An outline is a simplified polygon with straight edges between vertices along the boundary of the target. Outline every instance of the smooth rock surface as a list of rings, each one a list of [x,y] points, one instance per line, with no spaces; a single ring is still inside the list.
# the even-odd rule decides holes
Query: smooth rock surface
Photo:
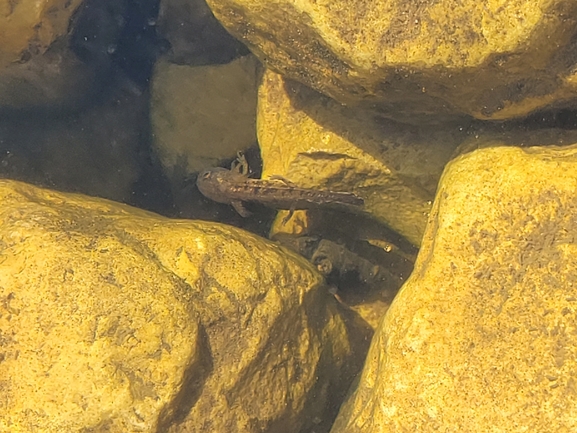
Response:
[[[224,65],[199,66],[195,67],[174,64],[162,59],[156,63],[152,80],[151,119],[153,130],[154,145],[169,178],[174,179],[180,172],[189,173],[196,172],[215,165],[223,159],[233,158],[238,150],[243,150],[256,143],[256,130],[255,126],[258,82],[257,75],[258,62],[253,55],[249,55]]]
[[[191,375],[198,377],[199,363],[205,355],[201,354],[197,318],[190,309],[188,287],[158,261],[153,252],[128,231],[114,225],[113,220],[123,219],[135,228],[150,217],[118,205],[77,196],[53,193],[16,182],[0,181],[0,196],[3,204],[0,214],[0,309],[1,361],[0,432],[76,432],[80,431],[151,432],[172,417],[182,388]]]
[[[577,430],[577,324],[577,145],[521,148],[496,146],[467,153],[451,162],[444,173],[413,274],[393,302],[374,338],[358,387],[342,408],[331,433],[420,431],[425,432],[568,432]]]
[[[303,428],[326,432],[340,400],[362,361],[364,342],[352,340],[334,301],[308,262],[277,245],[232,227],[211,223],[169,219],[112,202],[71,194],[56,193],[13,181],[0,181],[0,386],[0,432],[65,432],[92,431],[123,432],[295,432]]]
[[[359,105],[373,109],[385,116],[412,123],[445,121],[464,114],[483,119],[504,119],[523,116],[534,110],[554,104],[574,103],[577,93],[574,51],[577,14],[577,3],[567,0],[509,1],[505,2],[444,0],[436,1],[378,0],[269,1],[265,0],[207,0],[214,13],[230,32],[246,43],[267,66],[289,78],[297,80],[347,105]]]

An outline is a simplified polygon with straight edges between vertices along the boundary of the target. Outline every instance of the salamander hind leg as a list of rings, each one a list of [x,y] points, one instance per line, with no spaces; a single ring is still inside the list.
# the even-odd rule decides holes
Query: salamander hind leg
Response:
[[[243,217],[248,217],[252,215],[252,213],[244,206],[243,202],[239,200],[235,200],[230,203],[237,212]]]

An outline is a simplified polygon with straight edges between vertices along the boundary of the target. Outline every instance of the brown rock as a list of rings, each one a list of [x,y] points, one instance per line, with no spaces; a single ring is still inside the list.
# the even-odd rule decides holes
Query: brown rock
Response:
[[[67,34],[72,15],[82,2],[82,0],[67,1],[63,0],[45,0],[41,2],[33,0],[27,0],[15,2],[8,0],[1,0],[0,5],[0,69],[25,57],[29,57],[24,53],[36,54],[45,52],[55,40]]]
[[[98,104],[86,108],[80,112],[70,112],[47,116],[44,112],[20,113],[15,112],[0,116],[0,176],[32,183],[60,190],[76,192],[130,203],[134,198],[134,186],[143,170],[141,151],[143,131],[148,129],[148,94],[134,92],[133,85],[120,78],[109,83]]]
[[[250,55],[235,60],[229,64],[192,67],[174,64],[162,59],[156,63],[152,83],[151,119],[153,127],[154,144],[169,177],[173,178],[179,170],[191,173],[199,171],[218,164],[221,160],[234,157],[239,150],[243,150],[256,143],[256,131],[255,127],[258,79],[257,74],[258,62],[254,56]]]
[[[0,194],[3,205],[0,214],[0,300],[0,326],[1,344],[0,382],[2,386],[0,430],[15,432],[77,432],[83,430],[118,432],[137,431],[155,431],[165,418],[173,414],[180,390],[191,375],[199,379],[200,364],[204,359],[197,320],[187,304],[190,297],[187,286],[162,266],[138,239],[112,222],[132,215],[132,225],[147,221],[150,215],[104,201],[54,193],[15,182],[1,181]]]
[[[0,0],[0,109],[47,109],[52,113],[56,110],[77,108],[91,102],[90,98],[101,90],[102,78],[109,70],[111,61],[108,50],[113,49],[120,33],[125,3],[121,0],[84,1],[76,0],[45,0],[41,1],[27,0],[22,1]]]

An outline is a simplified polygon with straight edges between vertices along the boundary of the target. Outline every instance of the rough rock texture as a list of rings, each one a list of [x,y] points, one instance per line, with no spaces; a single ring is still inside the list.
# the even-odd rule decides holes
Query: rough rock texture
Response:
[[[237,229],[211,223],[172,220],[103,200],[52,192],[16,182],[0,181],[0,389],[0,430],[14,432],[67,432],[90,431],[123,432],[298,432],[300,427],[325,426],[317,431],[326,431],[336,406],[354,372],[353,353],[365,353],[350,341],[344,322],[318,276],[304,260],[278,246]]]
[[[359,385],[342,409],[332,433],[419,431],[472,432],[568,432],[577,430],[577,406],[575,402],[577,365],[577,197],[577,145],[567,147],[527,148],[497,147],[473,151],[451,162],[443,176],[414,272],[394,301],[373,341]]]
[[[263,177],[281,175],[301,186],[355,192],[365,199],[364,211],[403,235],[415,245],[420,244],[429,211],[442,170],[456,148],[467,136],[460,127],[438,128],[408,126],[389,121],[376,120],[370,112],[347,108],[294,81],[289,81],[269,70],[265,73],[259,92],[258,119],[258,136],[263,162]],[[280,226],[277,230],[288,230]]]
[[[302,82],[346,104],[357,104],[376,109],[386,116],[410,122],[436,121],[464,113],[485,119],[501,119],[522,116],[535,109],[577,98],[577,88],[574,74],[577,4],[569,0],[539,0],[535,1],[515,0],[506,2],[445,0],[440,1],[378,0],[322,0],[286,1],[250,0],[207,0],[216,16],[233,34],[246,43],[257,56],[270,67],[288,77]]]
[[[136,431],[154,431],[163,417],[174,416],[174,406],[188,375],[199,377],[199,363],[202,359],[197,320],[188,305],[191,294],[188,287],[164,267],[146,246],[125,230],[112,224],[115,219],[130,218],[131,212],[116,205],[53,193],[18,183],[1,181],[0,196],[3,204],[0,216],[0,297],[3,301],[0,309],[1,363],[0,431],[20,432]],[[135,212],[131,226],[147,220],[147,216]]]
[[[177,65],[163,60],[158,61],[155,67],[152,85],[151,118],[153,129],[154,144],[168,175],[172,179],[181,172],[190,173],[216,165],[221,160],[234,157],[237,151],[245,149],[256,142],[256,130],[255,125],[257,97],[257,61],[254,56],[250,55],[235,60],[229,64],[193,67]]]

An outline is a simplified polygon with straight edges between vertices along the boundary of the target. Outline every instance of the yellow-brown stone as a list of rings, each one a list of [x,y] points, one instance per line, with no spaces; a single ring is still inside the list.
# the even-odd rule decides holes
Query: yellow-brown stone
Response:
[[[577,17],[577,4],[570,0],[501,1],[455,0],[430,1],[392,0],[316,0],[271,2],[267,0],[207,0],[217,18],[271,68],[291,79],[297,80],[349,105],[357,104],[375,109],[383,115],[412,123],[431,122],[466,114],[485,119],[504,119],[522,116],[536,109],[575,100],[577,93],[575,82],[574,39]]]
[[[263,162],[263,177],[280,175],[301,186],[355,192],[365,200],[364,211],[372,217],[399,232],[415,245],[420,243],[440,175],[455,149],[467,136],[459,127],[433,128],[429,126],[421,128],[399,124],[395,122],[376,121],[371,113],[362,110],[346,108],[294,81],[286,80],[280,75],[269,70],[265,73],[259,92],[258,115],[258,136]],[[287,227],[277,223],[275,231],[292,231],[298,233],[307,224],[306,217],[297,214],[296,224]]]
[[[0,180],[0,365],[0,432],[67,432],[90,431],[127,432],[229,431],[260,432],[266,427],[276,432],[298,431],[302,427],[325,424],[354,373],[353,353],[359,344],[350,341],[346,326],[320,277],[305,260],[272,243],[237,229],[214,223],[173,220],[104,200],[48,191],[22,183]]]
[[[451,162],[443,175],[413,274],[393,302],[374,338],[360,382],[340,412],[332,433],[413,431],[490,432],[568,432],[577,430],[576,378],[577,366],[577,196],[577,144],[566,147],[537,147],[523,148],[498,146],[473,151]]]

